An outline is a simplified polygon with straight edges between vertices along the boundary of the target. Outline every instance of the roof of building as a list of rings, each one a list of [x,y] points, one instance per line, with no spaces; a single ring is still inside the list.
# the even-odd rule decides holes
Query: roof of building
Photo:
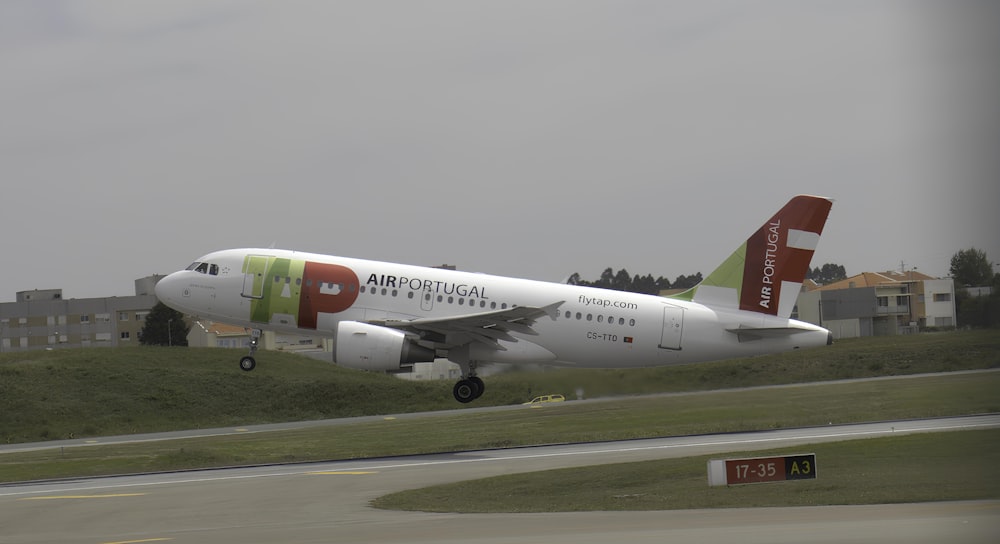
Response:
[[[816,288],[816,290],[833,290],[854,288],[875,287],[911,282],[938,279],[914,270],[903,273],[894,271],[878,272],[866,272],[826,285]]]
[[[820,284],[811,279],[808,278],[803,281],[802,288],[805,291],[811,291],[816,290],[822,287]]]

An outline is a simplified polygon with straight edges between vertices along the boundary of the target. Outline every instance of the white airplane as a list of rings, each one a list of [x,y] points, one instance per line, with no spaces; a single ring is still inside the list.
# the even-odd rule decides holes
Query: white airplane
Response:
[[[483,363],[542,364],[597,368],[662,366],[757,355],[830,344],[833,336],[827,329],[789,318],[832,204],[828,198],[795,196],[698,285],[680,294],[666,297],[276,249],[228,249],[204,255],[187,268],[164,277],[154,288],[159,301],[183,313],[245,327],[251,331],[250,353],[239,361],[242,370],[254,370],[258,337],[263,329],[334,337],[334,361],[339,365],[362,370],[399,372],[411,370],[414,363],[446,358],[462,367],[462,376],[453,389],[455,399],[465,404],[483,395],[485,386],[476,369]]]

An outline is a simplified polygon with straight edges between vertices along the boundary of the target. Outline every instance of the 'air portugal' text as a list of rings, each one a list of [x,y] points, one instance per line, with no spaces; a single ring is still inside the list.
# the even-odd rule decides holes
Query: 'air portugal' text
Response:
[[[775,273],[775,261],[778,248],[780,219],[769,224],[764,263],[762,279],[761,295],[759,304],[761,307],[770,309],[773,287],[773,280]]]

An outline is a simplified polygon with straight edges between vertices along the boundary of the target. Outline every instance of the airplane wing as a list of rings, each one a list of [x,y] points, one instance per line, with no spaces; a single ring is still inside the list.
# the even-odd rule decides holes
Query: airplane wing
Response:
[[[517,342],[516,338],[510,335],[511,331],[526,335],[537,335],[532,327],[539,318],[547,316],[554,320],[558,314],[558,308],[566,301],[561,301],[542,307],[520,306],[502,310],[440,318],[433,318],[406,320],[392,319],[367,321],[370,323],[417,334],[424,340],[432,342],[438,347],[446,348],[474,342],[481,343],[495,350],[507,351],[497,340]]]

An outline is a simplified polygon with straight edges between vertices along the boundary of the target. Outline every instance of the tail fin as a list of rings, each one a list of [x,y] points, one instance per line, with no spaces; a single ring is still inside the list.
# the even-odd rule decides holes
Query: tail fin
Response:
[[[787,318],[791,314],[833,202],[823,197],[800,195],[794,197],[779,211],[746,240],[736,251],[698,285],[672,297],[707,305],[727,307]]]

